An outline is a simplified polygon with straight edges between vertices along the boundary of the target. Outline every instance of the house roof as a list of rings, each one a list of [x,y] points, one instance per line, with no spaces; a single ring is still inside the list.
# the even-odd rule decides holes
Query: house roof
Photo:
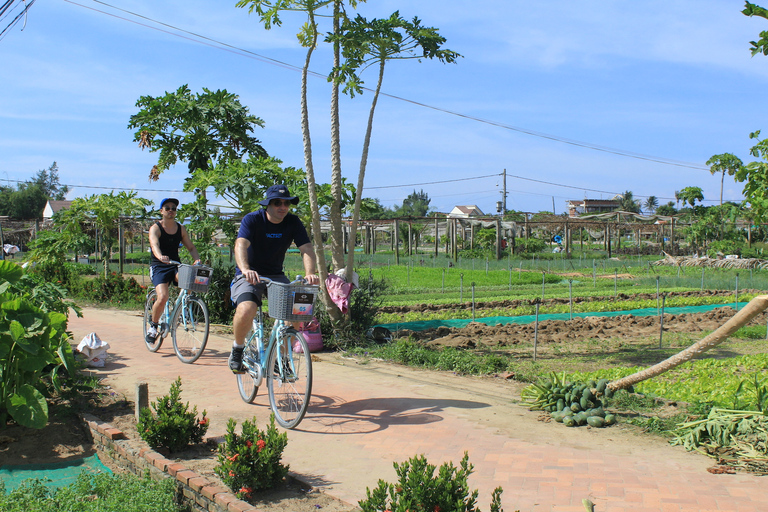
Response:
[[[70,207],[73,201],[69,200],[49,200],[46,205],[43,212],[43,218],[50,218],[54,214],[63,209],[66,209]]]
[[[455,215],[458,214],[466,216],[480,216],[484,215],[482,211],[475,205],[456,205],[450,213]]]

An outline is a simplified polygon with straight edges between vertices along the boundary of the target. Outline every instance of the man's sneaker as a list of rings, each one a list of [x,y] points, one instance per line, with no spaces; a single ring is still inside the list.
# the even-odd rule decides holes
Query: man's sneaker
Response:
[[[229,367],[232,372],[237,374],[244,373],[243,358],[244,347],[233,347],[228,359],[228,363]]]
[[[146,343],[151,344],[155,342],[158,336],[157,324],[149,321],[149,325],[146,332],[145,339]]]

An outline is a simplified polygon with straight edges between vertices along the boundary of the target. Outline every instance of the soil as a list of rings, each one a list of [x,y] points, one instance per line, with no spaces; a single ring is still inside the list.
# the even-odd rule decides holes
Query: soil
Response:
[[[132,405],[107,391],[91,393],[79,398],[75,408],[61,403],[51,403],[49,424],[42,430],[27,429],[11,424],[0,432],[0,464],[17,464],[59,462],[89,456],[95,453],[85,427],[73,411],[78,410],[90,413],[122,430],[130,439],[139,440]],[[589,339],[613,339],[622,344],[659,336],[659,321],[657,317],[634,317],[624,315],[616,317],[575,318],[570,321],[543,321],[538,326],[538,341],[543,345],[566,347],[569,343]],[[478,323],[471,323],[464,328],[456,329],[442,327],[420,332],[401,332],[397,335],[411,335],[431,345],[509,350],[522,340],[532,340],[534,326],[512,324],[501,326],[488,326]],[[260,494],[252,503],[265,512],[292,512],[298,510],[322,509],[326,512],[348,512],[358,510],[325,494],[306,487],[289,478],[284,486],[269,492]],[[716,329],[735,313],[731,308],[722,308],[707,313],[683,315],[664,315],[664,332],[697,333]],[[214,469],[217,463],[215,445],[198,445],[179,453],[174,453],[173,457],[209,480],[220,483]],[[766,316],[760,315],[752,323],[766,325]],[[641,437],[628,436],[626,442],[636,445]],[[122,472],[122,468],[111,465],[113,472]],[[550,420],[548,415],[543,415],[541,425]],[[431,309],[433,305],[422,305],[420,309]],[[487,303],[485,307],[499,307]],[[620,451],[625,447],[615,446]]]

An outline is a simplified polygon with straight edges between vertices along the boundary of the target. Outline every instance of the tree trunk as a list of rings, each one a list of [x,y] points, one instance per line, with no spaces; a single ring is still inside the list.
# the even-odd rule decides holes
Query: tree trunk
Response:
[[[342,217],[341,204],[343,184],[342,180],[339,115],[339,84],[336,79],[338,72],[334,71],[332,76],[331,105],[331,186],[332,200],[329,213],[331,228],[331,243],[332,261],[334,270],[338,270],[344,267],[344,240],[342,226]],[[333,33],[338,34],[340,30],[340,6],[341,0],[334,0],[333,13]],[[340,61],[340,43],[336,40],[333,45],[333,62],[334,70],[338,69]],[[353,257],[355,245],[351,245],[349,252]],[[354,243],[355,236],[353,232],[350,244]]]
[[[342,317],[340,310],[330,298],[325,287],[325,282],[328,274],[323,243],[315,178],[313,164],[307,101],[307,77],[309,65],[314,48],[316,44],[317,34],[315,29],[315,41],[308,49],[304,65],[302,69],[301,86],[301,127],[302,131],[305,166],[305,170],[307,178],[310,207],[312,215],[312,226],[314,246],[317,258],[318,273],[320,277],[320,283],[321,291],[320,296],[332,320],[338,322]],[[314,19],[311,15],[310,22],[314,26]]]
[[[741,310],[724,324],[712,333],[681,352],[651,367],[608,384],[611,389],[616,390],[623,389],[666,372],[722,343],[736,331],[768,308],[768,295],[762,295],[754,298]]]

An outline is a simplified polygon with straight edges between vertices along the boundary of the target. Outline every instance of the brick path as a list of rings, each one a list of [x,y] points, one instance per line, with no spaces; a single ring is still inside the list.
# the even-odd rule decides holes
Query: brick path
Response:
[[[304,421],[289,436],[283,459],[300,478],[332,495],[352,504],[365,497],[366,487],[375,487],[379,478],[393,483],[395,474],[392,464],[422,453],[435,466],[449,461],[457,466],[466,450],[475,470],[470,479],[471,488],[479,490],[478,506],[487,512],[494,487],[503,487],[502,503],[505,511],[583,512],[582,498],[593,500],[596,512],[693,512],[716,511],[751,512],[768,511],[768,484],[764,478],[746,474],[716,476],[705,471],[714,461],[618,427],[604,429],[572,428],[538,421],[535,414],[512,402],[519,397],[520,386],[514,383],[414,370],[376,363],[360,364],[333,354],[321,354],[313,366],[315,377],[312,402]],[[175,377],[182,376],[182,399],[206,411],[211,419],[210,435],[223,435],[229,417],[240,421],[255,417],[261,427],[269,420],[268,400],[263,389],[252,406],[240,401],[234,377],[225,366],[231,339],[212,336],[203,357],[190,366],[176,359],[169,339],[157,353],[147,352],[141,337],[141,315],[132,313],[88,308],[81,319],[69,318],[75,342],[94,331],[111,346],[106,367],[91,370],[115,390],[134,400],[136,382],[149,382],[150,399],[167,393]]]

